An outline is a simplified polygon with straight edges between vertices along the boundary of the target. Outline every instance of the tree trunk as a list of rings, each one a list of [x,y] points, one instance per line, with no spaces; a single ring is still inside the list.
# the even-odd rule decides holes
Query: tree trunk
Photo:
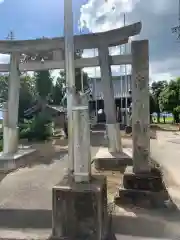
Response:
[[[157,112],[157,123],[160,123],[160,112]]]
[[[166,122],[166,118],[167,117],[163,116],[164,125]]]
[[[153,118],[151,114],[150,115],[150,124],[154,123],[153,122]]]
[[[179,117],[179,113],[178,112],[174,112],[173,115],[174,119],[174,123],[179,123],[180,122],[179,119],[180,121]]]

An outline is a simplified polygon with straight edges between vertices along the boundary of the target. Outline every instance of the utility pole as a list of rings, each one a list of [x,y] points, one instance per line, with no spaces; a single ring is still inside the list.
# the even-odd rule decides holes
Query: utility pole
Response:
[[[173,34],[177,34],[177,40],[180,40],[180,0],[178,2],[178,26],[171,28]]]
[[[15,38],[13,30],[12,32],[11,30],[6,38],[8,40],[14,40]]]

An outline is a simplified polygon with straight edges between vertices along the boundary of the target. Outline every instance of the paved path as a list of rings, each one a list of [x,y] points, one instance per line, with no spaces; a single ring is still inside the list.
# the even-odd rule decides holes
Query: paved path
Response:
[[[47,239],[51,234],[52,215],[51,211],[52,207],[52,187],[60,181],[64,175],[64,171],[67,167],[67,155],[61,154],[52,160],[43,162],[43,158],[36,162],[36,164],[17,170],[5,176],[1,173],[0,190],[0,239],[35,239],[40,238],[43,240]],[[92,148],[92,156],[96,153],[99,147],[97,143],[99,141],[98,137],[101,139],[103,135],[101,134],[91,136],[94,145]]]
[[[18,170],[10,174],[3,179],[0,184],[0,240],[4,237],[11,239],[28,239],[40,239],[44,240],[50,236],[51,230],[52,187],[62,179],[64,168],[67,168],[67,156],[63,157],[58,157],[48,164],[38,164]],[[176,239],[180,239],[179,225],[180,219],[179,215],[176,211],[175,215],[169,213],[163,214],[156,211],[155,212],[151,211],[143,212],[137,209],[131,209],[119,208],[114,217],[115,227],[117,235],[117,239],[131,239],[129,236],[124,238],[121,234],[126,235],[131,235],[145,237],[151,237]],[[168,162],[168,157],[165,159],[164,154],[167,155],[165,151],[169,151],[169,157],[173,153],[172,163],[179,161],[176,158],[179,153],[178,146],[165,146],[162,151],[159,147],[162,143],[152,139],[152,153],[160,162],[164,163],[168,166],[172,165]],[[92,155],[95,155],[100,145],[106,145],[106,141],[103,140],[103,133],[94,133],[92,136]],[[122,143],[127,147],[131,147],[131,140],[126,139]],[[164,141],[164,144],[173,144],[166,141]],[[176,173],[178,172],[176,163]],[[171,151],[171,147],[175,150]]]

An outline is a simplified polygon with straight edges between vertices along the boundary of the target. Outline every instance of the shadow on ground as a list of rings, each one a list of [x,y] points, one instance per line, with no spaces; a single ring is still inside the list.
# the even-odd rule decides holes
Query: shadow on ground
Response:
[[[174,213],[169,212],[169,211],[161,213],[157,211],[154,212],[152,211],[145,214],[139,214],[139,210],[135,211],[131,209],[129,211],[134,213],[134,216],[123,216],[113,215],[112,228],[112,232],[116,233],[118,236],[118,234],[134,236],[142,237],[155,238],[161,238],[180,239],[180,231],[179,226],[180,216],[179,212],[174,215]]]
[[[37,228],[42,229],[51,228],[52,226],[52,211],[50,210],[36,210],[32,209],[28,210],[24,209],[1,209],[0,212],[0,228],[22,229],[24,228],[39,229]]]
[[[164,124],[151,124],[151,130],[163,131],[168,132],[178,132],[178,127],[176,125]]]

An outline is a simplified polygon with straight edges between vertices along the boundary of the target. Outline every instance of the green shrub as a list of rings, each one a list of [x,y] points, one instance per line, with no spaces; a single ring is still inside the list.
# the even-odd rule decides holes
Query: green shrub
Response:
[[[20,138],[26,138],[29,140],[46,140],[50,137],[52,136],[52,126],[51,119],[46,115],[48,114],[40,113],[38,115],[31,120],[27,121],[22,124],[21,123],[20,132]]]

